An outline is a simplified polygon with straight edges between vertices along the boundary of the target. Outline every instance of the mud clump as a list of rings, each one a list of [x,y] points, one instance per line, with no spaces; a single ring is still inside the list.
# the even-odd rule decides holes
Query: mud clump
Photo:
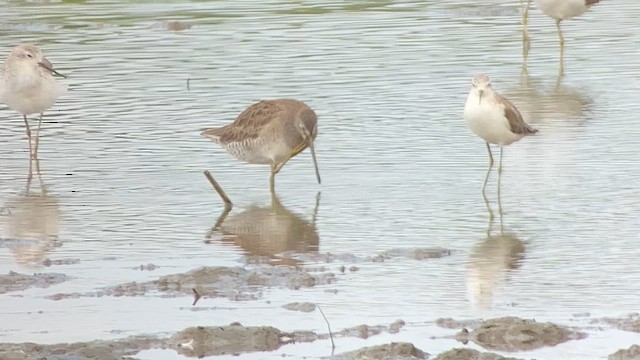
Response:
[[[140,351],[161,346],[161,340],[142,337],[131,337],[122,340],[112,341],[96,341],[65,344],[41,345],[32,343],[10,344],[0,344],[0,359],[7,360],[40,360],[44,359],[51,360],[126,360],[131,359],[128,355],[132,355]]]
[[[198,357],[255,352],[273,351],[286,344],[295,343],[305,343],[330,338],[331,334],[317,334],[311,331],[284,332],[269,326],[246,327],[238,323],[223,326],[201,326],[187,328],[167,338],[133,337],[110,341],[96,341],[64,344],[44,345],[29,343],[0,343],[0,360],[126,360],[140,351],[150,349],[170,349],[189,357]],[[391,344],[380,347],[366,348],[342,359],[360,359],[369,354],[370,358],[381,359],[422,359],[423,357],[410,357],[401,354],[420,354],[419,350],[407,348],[412,344]],[[383,331],[396,332],[404,325],[404,321],[398,320],[388,326],[379,325],[375,326],[362,325],[355,328],[344,329],[338,333],[334,333],[333,337],[359,336],[363,334],[367,337]]]
[[[440,318],[436,320],[436,325],[442,328],[453,329],[466,328],[468,327],[473,328],[477,327],[481,324],[481,320],[457,320],[450,318]]]
[[[518,359],[509,357],[509,358],[504,357],[494,353],[482,353],[478,351],[473,349],[461,348],[457,348],[445,352],[438,355],[434,360],[520,360]]]
[[[405,324],[403,320],[398,319],[392,323],[388,326],[384,325],[368,325],[364,324],[349,328],[346,328],[334,334],[334,336],[349,337],[356,337],[366,339],[372,336],[377,335],[383,332],[394,333],[398,333]]]
[[[292,336],[277,329],[269,326],[251,327],[245,327],[237,323],[226,326],[218,327],[203,327],[203,326],[188,328],[183,330],[171,337],[168,341],[171,347],[177,350],[178,352],[187,356],[195,356],[199,357],[247,352],[270,351],[278,349],[281,345],[291,341]]]
[[[48,258],[42,262],[43,267],[48,267],[56,265],[72,265],[79,264],[81,259],[73,258],[58,259],[52,260]]]
[[[167,275],[153,281],[138,283],[134,282],[117,285],[93,292],[85,293],[55,294],[47,298],[54,300],[83,297],[116,296],[143,296],[153,292],[161,292],[165,296],[174,296],[192,295],[194,289],[204,298],[222,297],[237,301],[250,300],[256,300],[262,296],[261,291],[263,287],[286,287],[293,290],[327,284],[335,282],[335,275],[331,273],[313,274],[304,269],[293,267],[282,267],[261,266],[251,269],[247,269],[239,267],[201,267],[185,273]]]
[[[0,294],[8,293],[9,292],[25,290],[33,287],[44,288],[61,283],[69,279],[66,275],[59,273],[41,273],[30,275],[25,275],[10,271],[7,275],[0,275]]]
[[[400,360],[427,359],[429,354],[417,348],[413,344],[402,342],[396,343],[392,342],[392,343],[368,347],[353,351],[333,356],[329,359],[344,360],[386,359]]]
[[[567,341],[579,339],[586,337],[584,333],[573,331],[568,328],[550,323],[539,323],[533,320],[522,319],[515,317],[504,317],[483,321],[479,327],[475,329],[470,333],[464,329],[457,336],[460,341],[470,340],[485,348],[500,351],[526,351],[548,346],[554,346]]]
[[[600,323],[604,323],[608,325],[624,331],[628,331],[640,333],[640,314],[636,313],[633,313],[623,318],[604,318],[595,320],[592,322]]]
[[[287,304],[286,304],[282,306],[282,308],[293,311],[307,312],[311,312],[315,311],[316,307],[316,305],[312,303],[306,302],[295,302]]]
[[[608,360],[640,360],[640,346],[638,345],[633,345],[628,349],[622,349],[608,356]]]
[[[451,251],[448,249],[437,247],[433,248],[407,248],[391,249],[378,254],[377,259],[383,258],[384,259],[400,257],[404,258],[408,258],[418,260],[436,259],[451,255]]]

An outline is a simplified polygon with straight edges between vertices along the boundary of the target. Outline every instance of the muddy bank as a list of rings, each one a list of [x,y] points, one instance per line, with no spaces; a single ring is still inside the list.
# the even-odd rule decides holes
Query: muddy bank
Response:
[[[328,357],[326,359],[349,360],[380,359],[409,360],[418,359],[427,359],[429,354],[415,347],[413,344],[409,343],[399,342],[367,347],[357,350]]]
[[[176,296],[193,295],[195,290],[202,299],[222,297],[238,301],[259,299],[262,295],[262,289],[266,287],[285,287],[293,290],[334,283],[336,278],[332,272],[321,272],[317,273],[302,268],[292,267],[275,267],[266,265],[246,269],[241,267],[203,267],[184,273],[167,275],[153,281],[143,282],[132,282],[109,287],[96,291],[84,293],[59,293],[46,297],[53,300],[59,300],[68,298],[114,296],[144,296],[159,292],[163,296]]]
[[[425,260],[443,258],[451,255],[451,250],[439,247],[431,248],[400,248],[385,250],[374,255],[364,256],[360,256],[348,253],[343,254],[323,253],[283,253],[281,257],[286,257],[306,263],[352,263],[383,262],[396,258],[407,258],[421,261]],[[350,267],[349,271],[357,271],[357,267]]]
[[[33,287],[44,288],[61,283],[69,279],[66,275],[59,273],[39,273],[31,275],[26,275],[10,271],[7,275],[0,275],[0,295],[9,292],[26,290]]]
[[[482,353],[478,351],[473,349],[461,348],[457,348],[445,352],[440,354],[433,359],[436,360],[522,360],[517,358],[507,357],[509,358],[493,353]]]
[[[315,311],[316,307],[316,304],[311,303],[307,302],[292,302],[294,303],[289,303],[282,306],[282,308],[293,311],[307,312],[311,312]]]
[[[197,357],[254,352],[274,351],[286,344],[310,342],[329,339],[331,334],[305,331],[284,332],[271,326],[244,326],[238,323],[223,326],[200,326],[187,328],[169,337],[158,338],[135,336],[113,341],[95,341],[65,344],[43,345],[30,343],[12,344],[0,344],[0,359],[5,360],[74,360],[119,360],[136,355],[139,351],[156,348],[161,349],[170,349],[189,357]],[[334,338],[345,337],[357,337],[366,338],[382,332],[395,333],[404,325],[404,321],[398,320],[389,325],[363,325],[345,329],[332,334]],[[405,347],[393,345],[392,350],[401,353]],[[378,349],[379,354],[384,354],[383,349]]]
[[[625,317],[617,318],[609,318],[593,319],[592,323],[606,324],[620,330],[640,333],[640,314],[636,313],[632,313]]]
[[[472,328],[479,327],[483,320],[457,320],[450,318],[440,318],[436,320],[436,325],[439,327],[449,329]]]
[[[481,346],[487,349],[510,352],[521,351],[527,351],[545,347],[554,346],[567,341],[581,339],[587,336],[585,333],[572,330],[568,328],[550,323],[539,323],[534,320],[530,320],[513,317],[504,317],[482,321],[479,326],[470,331],[465,328],[456,335],[457,339],[462,342],[472,341]]]
[[[628,349],[622,349],[608,356],[608,360],[640,360],[640,346],[638,345],[633,345]]]

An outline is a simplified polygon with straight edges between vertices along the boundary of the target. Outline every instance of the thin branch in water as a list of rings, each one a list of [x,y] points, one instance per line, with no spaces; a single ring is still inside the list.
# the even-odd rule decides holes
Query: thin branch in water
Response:
[[[202,297],[195,288],[192,288],[192,290],[194,294],[194,301],[192,305],[193,306],[195,306],[199,299]]]
[[[329,322],[322,310],[320,306],[321,305],[317,305],[318,309],[323,317],[327,325],[331,342],[332,346],[332,356],[333,354],[335,349],[335,345],[332,333]]]
[[[207,179],[219,195],[223,201],[225,205],[225,208],[231,209],[233,205],[233,204],[229,198],[221,187],[213,177],[209,171],[205,169],[204,174]]]

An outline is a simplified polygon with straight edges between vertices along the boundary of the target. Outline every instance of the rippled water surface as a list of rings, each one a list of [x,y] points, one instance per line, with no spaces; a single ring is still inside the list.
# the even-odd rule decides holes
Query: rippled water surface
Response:
[[[0,105],[0,273],[64,272],[73,279],[53,287],[0,295],[0,342],[68,342],[174,332],[188,326],[231,323],[326,331],[320,314],[291,312],[279,306],[295,300],[321,304],[334,329],[357,325],[388,323],[400,318],[409,324],[398,334],[337,341],[337,353],[387,341],[409,341],[433,355],[456,346],[456,341],[431,338],[453,333],[433,326],[437,317],[484,318],[511,315],[575,325],[574,315],[621,316],[637,310],[640,299],[640,167],[639,163],[640,13],[635,0],[604,1],[577,19],[564,22],[566,76],[558,78],[558,45],[554,22],[532,6],[529,25],[531,46],[524,74],[519,1],[221,1],[142,2],[74,1],[50,2],[0,1],[0,54],[24,40],[38,44],[57,70],[69,76],[69,90],[45,116],[40,145],[41,176],[28,184],[28,148],[21,115]],[[248,255],[273,256],[286,251],[372,256],[386,249],[440,247],[451,249],[451,256],[421,261],[403,258],[359,264],[360,271],[340,276],[335,284],[302,290],[269,289],[259,301],[210,300],[202,306],[218,306],[227,310],[189,312],[190,298],[116,297],[49,300],[45,296],[61,292],[85,292],[129,281],[144,281],[202,266],[241,266]],[[268,184],[269,167],[239,163],[199,134],[202,128],[224,125],[255,100],[284,97],[302,99],[318,112],[319,132],[316,147],[323,184],[317,185],[308,150],[293,159],[276,178],[277,202],[272,208]],[[486,146],[466,128],[462,111],[472,76],[481,71],[492,75],[494,88],[511,98],[539,133],[504,149],[500,220],[494,173],[487,194],[496,217],[491,225],[481,190],[487,165]],[[587,338],[517,356],[540,359],[598,359],[640,341],[636,334],[605,330]],[[225,221],[229,232],[238,227],[264,226],[263,238],[245,241],[212,229],[224,207],[201,173],[210,168],[236,205]],[[268,354],[249,354],[245,358],[324,356],[331,352],[328,341],[290,345]],[[138,356],[147,359],[178,359],[173,351],[149,351]],[[42,267],[44,260],[79,259],[77,264]],[[133,270],[149,262],[159,267],[153,271]],[[169,21],[182,21],[188,28],[172,30]],[[325,264],[335,272],[341,263]]]

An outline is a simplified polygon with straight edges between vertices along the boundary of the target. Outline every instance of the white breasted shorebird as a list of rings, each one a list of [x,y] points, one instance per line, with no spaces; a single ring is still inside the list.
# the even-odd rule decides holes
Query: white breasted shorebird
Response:
[[[593,5],[599,2],[601,0],[535,0],[537,7],[545,14],[555,19],[560,45],[560,73],[563,74],[563,66],[564,39],[560,24],[562,20],[569,19],[581,15]]]
[[[56,81],[52,75],[64,76],[57,72],[37,47],[31,44],[22,44],[13,48],[0,69],[0,101],[4,103],[10,108],[17,111],[23,115],[29,142],[30,158],[37,159],[40,128],[44,111],[50,108],[61,94],[65,92],[66,86]],[[35,138],[35,143],[32,148],[32,138],[27,116],[38,112],[40,116]]]
[[[271,165],[270,190],[274,190],[275,176],[289,160],[307,148],[310,148],[318,183],[321,182],[313,143],[317,135],[317,117],[314,111],[301,101],[290,99],[263,100],[250,106],[237,117],[234,122],[221,128],[209,129],[202,132],[203,136],[211,138],[227,150],[229,154],[241,161],[253,164],[267,164]]]
[[[525,123],[521,114],[514,104],[494,91],[491,86],[491,79],[486,74],[479,74],[472,79],[472,87],[468,96],[464,110],[464,118],[471,131],[485,141],[489,154],[489,166],[482,190],[484,195],[486,186],[493,163],[493,159],[490,144],[500,145],[500,157],[498,170],[499,182],[502,169],[502,161],[503,147],[509,145],[527,135],[535,134],[537,130]]]

